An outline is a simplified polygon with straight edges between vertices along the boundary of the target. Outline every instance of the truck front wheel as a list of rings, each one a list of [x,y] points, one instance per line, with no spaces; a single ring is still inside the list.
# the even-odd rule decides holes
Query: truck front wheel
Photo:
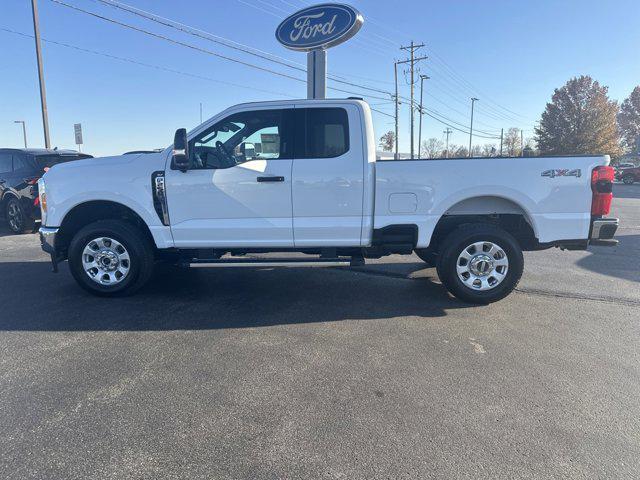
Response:
[[[623,177],[623,183],[627,185],[631,185],[635,182],[635,178],[634,175],[630,174],[628,174]]]
[[[517,285],[523,272],[524,262],[522,251],[516,239],[507,232],[496,226],[489,224],[467,224],[457,228],[446,237],[442,243],[444,247],[438,257],[437,270],[440,279],[449,292],[462,301],[478,304],[488,304],[502,299],[511,293]]]
[[[101,220],[86,226],[76,233],[69,246],[68,257],[71,273],[81,287],[93,294],[101,296],[122,296],[132,294],[143,286],[149,279],[153,270],[154,260],[153,250],[149,242],[136,227],[126,222],[117,220]]]

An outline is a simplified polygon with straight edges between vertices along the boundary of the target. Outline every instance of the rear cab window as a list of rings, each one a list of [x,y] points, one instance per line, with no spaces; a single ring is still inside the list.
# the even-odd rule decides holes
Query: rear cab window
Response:
[[[333,158],[341,156],[349,151],[349,126],[347,110],[339,107],[329,108],[303,108],[295,111],[298,116],[297,126],[298,129],[295,158]]]

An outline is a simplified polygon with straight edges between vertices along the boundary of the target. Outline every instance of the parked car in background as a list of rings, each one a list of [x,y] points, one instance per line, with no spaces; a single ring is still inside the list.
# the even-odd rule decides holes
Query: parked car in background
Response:
[[[94,158],[90,155],[83,154],[70,150],[22,149],[13,149],[5,148],[0,150],[0,211],[7,223],[10,230],[15,233],[33,232],[37,222],[40,218],[40,213],[37,180],[53,165],[79,159]]]
[[[636,182],[640,182],[640,167],[632,167],[628,168],[622,168],[616,171],[616,179],[621,181],[625,184],[630,185]]]
[[[616,165],[614,165],[614,169],[617,171],[628,168],[634,168],[636,165],[633,163],[620,163]]]

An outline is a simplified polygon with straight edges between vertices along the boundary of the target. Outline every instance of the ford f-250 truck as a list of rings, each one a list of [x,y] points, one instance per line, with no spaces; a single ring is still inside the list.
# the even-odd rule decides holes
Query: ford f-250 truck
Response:
[[[78,284],[93,294],[112,296],[132,293],[148,281],[155,261],[169,261],[188,266],[258,266],[360,265],[367,259],[414,252],[435,268],[444,286],[455,296],[467,302],[488,303],[504,298],[516,287],[523,270],[523,251],[556,247],[585,250],[588,244],[611,245],[619,221],[608,217],[612,195],[613,172],[607,156],[531,158],[478,158],[376,161],[374,131],[369,106],[361,100],[306,100],[241,104],[228,109],[189,132],[177,130],[173,145],[158,153],[101,158],[58,165],[48,171],[38,185],[42,212],[41,242],[44,250],[51,254],[55,272],[58,262],[66,259]],[[287,252],[284,259],[252,255],[258,252]]]

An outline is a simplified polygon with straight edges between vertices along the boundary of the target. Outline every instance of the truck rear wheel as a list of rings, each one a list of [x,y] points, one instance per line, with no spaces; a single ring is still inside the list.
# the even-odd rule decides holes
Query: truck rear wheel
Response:
[[[143,286],[149,279],[153,271],[154,261],[153,249],[141,232],[129,223],[117,220],[101,220],[86,226],[74,236],[69,247],[68,259],[71,272],[75,279],[81,287],[93,294],[101,296],[123,296],[132,294]]]
[[[449,292],[462,301],[478,304],[487,304],[503,299],[515,289],[522,275],[524,264],[522,250],[514,237],[500,228],[490,224],[467,224],[457,228],[440,243],[444,246],[438,258],[437,271],[440,279]]]

